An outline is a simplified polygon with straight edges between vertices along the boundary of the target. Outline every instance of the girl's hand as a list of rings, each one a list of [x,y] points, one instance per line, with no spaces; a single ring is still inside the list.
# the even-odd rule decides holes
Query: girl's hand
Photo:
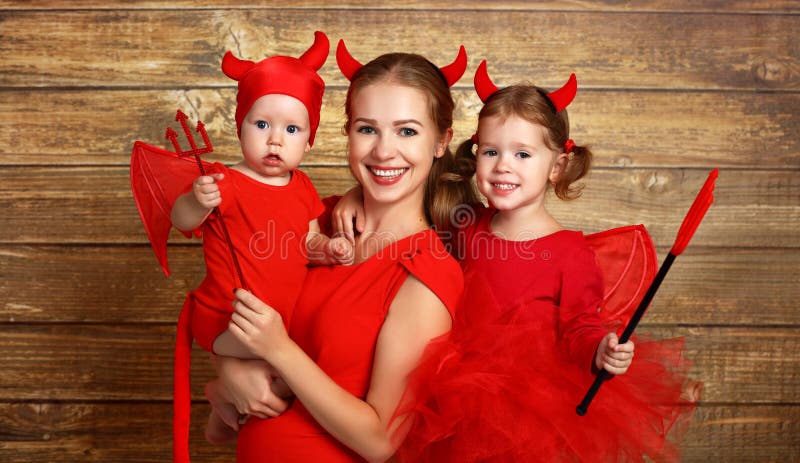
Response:
[[[220,205],[222,200],[217,182],[223,179],[224,175],[220,173],[215,173],[213,174],[199,177],[194,180],[192,189],[194,197],[201,206],[207,209],[212,209]]]
[[[337,236],[330,239],[326,246],[326,252],[330,261],[337,265],[351,265],[354,263],[355,255],[353,243],[349,239],[344,236]]]
[[[259,360],[244,360],[232,357],[215,356],[215,363],[219,377],[228,394],[226,398],[231,401],[239,413],[255,416],[264,419],[278,416],[288,408],[288,403],[279,397],[271,390],[272,376],[272,371],[268,364]]]
[[[342,233],[352,244],[355,240],[355,232],[363,233],[365,226],[365,216],[363,204],[363,194],[360,186],[356,186],[345,193],[333,209],[331,220],[333,229],[336,234]],[[353,223],[355,218],[355,230]]]
[[[229,325],[230,332],[255,355],[269,362],[271,357],[290,341],[280,314],[271,307],[246,290],[238,288],[234,293],[236,298],[233,303],[234,310]]]
[[[624,374],[631,364],[634,354],[634,343],[630,340],[624,344],[619,344],[618,336],[614,333],[608,333],[601,341],[598,346],[595,361],[595,366],[599,369],[604,369],[610,373],[615,375]]]

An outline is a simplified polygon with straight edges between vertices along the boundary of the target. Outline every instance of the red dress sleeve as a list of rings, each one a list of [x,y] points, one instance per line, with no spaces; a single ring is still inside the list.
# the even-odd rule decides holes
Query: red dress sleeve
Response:
[[[452,317],[455,318],[455,314],[460,301],[464,286],[463,275],[460,267],[453,257],[447,251],[443,243],[434,233],[426,234],[431,243],[420,243],[419,247],[411,251],[406,258],[401,259],[401,263],[409,273],[426,285],[443,303]]]
[[[558,320],[559,332],[559,342],[566,351],[568,356],[581,366],[587,365],[594,369],[593,360],[599,343],[606,333],[602,326],[602,322],[598,310],[601,306],[603,293],[603,281],[601,272],[595,260],[594,253],[583,244],[570,259],[566,259],[562,270]]]

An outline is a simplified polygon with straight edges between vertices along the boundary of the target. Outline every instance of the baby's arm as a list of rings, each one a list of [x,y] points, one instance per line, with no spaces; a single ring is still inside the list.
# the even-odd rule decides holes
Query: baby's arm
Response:
[[[632,363],[634,352],[634,343],[630,340],[623,344],[619,344],[618,336],[612,332],[602,338],[598,346],[595,358],[595,365],[598,370],[604,369],[610,373],[615,375],[624,374]]]
[[[309,222],[309,230],[306,241],[307,252],[310,265],[351,265],[354,260],[354,251],[352,243],[344,236],[337,236],[330,238],[321,233],[318,221],[315,219]]]
[[[174,203],[171,213],[171,220],[174,226],[182,231],[189,231],[193,230],[203,223],[214,207],[218,206],[221,202],[221,196],[217,182],[223,179],[224,175],[220,173],[216,173],[206,176],[200,176],[193,182],[192,191],[181,195]]]

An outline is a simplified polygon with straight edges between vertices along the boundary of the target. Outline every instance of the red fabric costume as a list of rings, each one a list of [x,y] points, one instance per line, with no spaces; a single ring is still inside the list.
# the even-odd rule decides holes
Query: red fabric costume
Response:
[[[320,267],[310,269],[290,325],[290,335],[307,354],[338,384],[357,397],[364,399],[369,387],[376,341],[391,303],[395,295],[410,273],[432,290],[453,315],[458,304],[463,285],[462,273],[456,262],[447,252],[435,232],[429,230],[412,235],[390,245],[369,259],[357,265]],[[241,463],[258,462],[343,462],[364,461],[359,456],[340,443],[319,425],[299,400],[295,400],[287,411],[277,418],[261,420],[252,417],[242,426],[237,443],[237,461]]]
[[[210,350],[216,337],[226,329],[230,314],[233,288],[245,286],[278,310],[287,321],[305,275],[305,240],[309,222],[322,212],[323,207],[308,177],[296,169],[289,184],[280,188],[266,185],[218,164],[211,166],[198,158],[212,150],[202,122],[197,129],[207,146],[198,149],[186,123],[186,116],[179,112],[178,116],[192,149],[186,152],[181,151],[174,131],[168,130],[167,135],[177,151],[173,153],[139,142],[134,143],[131,161],[131,181],[134,198],[150,241],[164,272],[168,276],[166,244],[171,226],[170,212],[177,197],[189,190],[193,180],[199,175],[220,172],[227,174],[220,184],[222,205],[214,209],[203,224],[207,276],[199,288],[189,294],[179,317],[176,336],[174,378],[173,456],[175,462],[189,462],[188,446],[191,393],[189,386],[191,346],[195,337],[203,348]],[[326,61],[330,44],[324,33],[316,31],[313,45],[301,57],[275,56],[256,62],[238,59],[229,52],[223,58],[222,71],[238,83],[236,117],[237,133],[245,117],[254,103],[262,96],[270,94],[288,95],[299,100],[307,110],[310,126],[309,144],[313,146],[325,85],[317,72]]]
[[[579,418],[574,409],[593,380],[594,351],[605,332],[623,326],[635,306],[653,275],[655,255],[648,237],[646,261],[637,263],[630,245],[613,244],[624,252],[617,257],[605,255],[604,243],[638,229],[630,227],[585,237],[579,232],[563,230],[530,242],[505,241],[491,233],[490,222],[496,210],[484,208],[463,236],[465,292],[445,361],[441,361],[441,352],[422,362],[410,381],[417,395],[403,411],[414,410],[418,418],[399,453],[403,461],[444,462],[511,461],[644,461],[643,454],[661,461],[678,459],[677,449],[664,438],[679,420],[686,425],[695,405],[681,397],[688,365],[682,357],[683,339],[654,342],[636,341],[636,356],[627,373],[609,381],[587,415]],[[621,279],[603,279],[590,246],[600,246],[601,264]],[[620,300],[613,300],[620,284],[633,285],[622,289]],[[631,259],[619,259],[629,252]]]

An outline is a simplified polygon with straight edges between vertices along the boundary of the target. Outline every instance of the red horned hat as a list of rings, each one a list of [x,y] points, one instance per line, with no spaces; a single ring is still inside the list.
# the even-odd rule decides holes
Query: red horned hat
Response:
[[[552,105],[556,112],[559,112],[566,108],[573,100],[577,91],[577,79],[573,72],[566,83],[560,88],[545,95]],[[483,60],[477,68],[474,79],[474,86],[482,102],[486,102],[492,94],[494,94],[498,89],[489,77],[487,70],[486,60]]]
[[[329,40],[323,32],[316,31],[314,43],[305,53],[298,58],[286,56],[273,56],[256,63],[246,60],[238,59],[229,50],[224,56],[221,67],[225,75],[238,82],[237,107],[235,116],[237,127],[237,133],[240,133],[242,121],[256,100],[262,96],[269,94],[282,94],[297,98],[306,107],[311,125],[309,143],[313,145],[315,134],[319,124],[322,99],[324,92],[324,82],[317,72],[325,62],[329,52]]]
[[[439,68],[449,87],[451,87],[461,78],[465,71],[467,66],[467,55],[464,46],[461,45],[456,59],[450,64]],[[336,55],[337,63],[344,76],[349,80],[351,80],[356,71],[363,65],[355,59],[346,48],[344,41],[340,39],[337,46]]]

